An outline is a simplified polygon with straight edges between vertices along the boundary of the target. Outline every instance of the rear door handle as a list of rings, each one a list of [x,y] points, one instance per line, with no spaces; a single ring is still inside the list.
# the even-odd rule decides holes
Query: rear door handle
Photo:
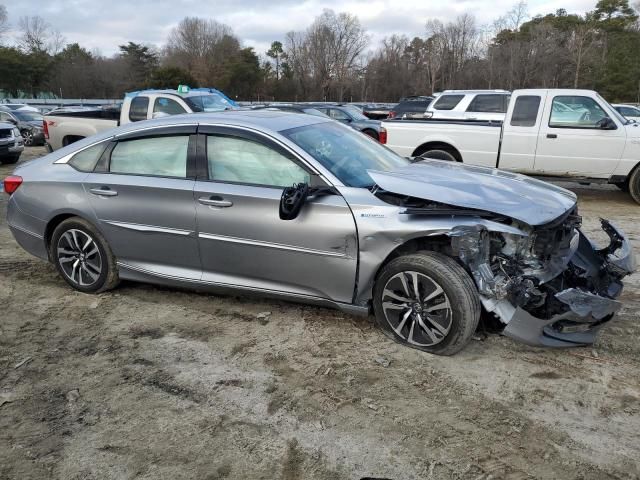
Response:
[[[118,195],[117,191],[113,190],[112,190],[108,187],[99,187],[101,188],[96,188],[90,189],[90,193],[100,196],[116,196]]]
[[[546,137],[551,139],[555,139],[557,138],[557,134],[548,133],[546,136]]]
[[[213,196],[209,197],[199,197],[198,202],[204,205],[222,208],[232,207],[233,202],[226,200],[219,196]]]

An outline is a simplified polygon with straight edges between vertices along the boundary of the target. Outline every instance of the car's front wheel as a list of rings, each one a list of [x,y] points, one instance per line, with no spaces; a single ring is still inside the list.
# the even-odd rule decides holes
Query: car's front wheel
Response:
[[[452,258],[439,253],[425,251],[396,258],[387,264],[380,273],[374,287],[374,309],[376,321],[385,334],[402,344],[438,355],[451,355],[457,353],[468,343],[478,324],[481,308],[476,286],[467,272]]]
[[[73,217],[65,220],[56,227],[53,233],[50,244],[50,256],[60,274],[65,281],[74,288],[85,293],[99,293],[115,287],[119,281],[115,257],[105,239],[93,225],[85,220],[77,217]]]

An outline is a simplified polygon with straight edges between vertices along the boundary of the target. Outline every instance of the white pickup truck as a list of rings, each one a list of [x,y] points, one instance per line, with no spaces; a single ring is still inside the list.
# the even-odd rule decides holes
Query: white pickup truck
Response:
[[[147,90],[130,93],[126,95],[121,108],[113,109],[95,109],[79,108],[75,110],[63,109],[59,111],[54,111],[44,116],[43,126],[47,147],[52,151],[89,136],[127,123],[178,114],[204,112],[211,112],[237,108],[235,103],[218,90],[206,88],[198,89],[191,89],[181,85],[177,90]]]
[[[385,120],[386,145],[404,157],[428,157],[502,169],[531,175],[589,183],[611,183],[630,193],[634,200],[640,204],[640,124],[628,121],[595,91],[570,89],[531,89],[517,90],[512,93],[504,122],[434,120]]]

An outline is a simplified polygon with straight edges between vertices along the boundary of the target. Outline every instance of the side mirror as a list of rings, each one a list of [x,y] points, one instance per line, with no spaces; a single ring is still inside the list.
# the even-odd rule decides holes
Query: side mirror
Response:
[[[17,120],[13,119],[14,118],[8,117],[6,121],[12,124],[16,125],[18,124]]]
[[[606,130],[613,130],[617,129],[617,127],[615,123],[611,118],[607,117],[604,117],[597,122],[597,126],[601,129]]]
[[[284,188],[281,198],[279,208],[279,217],[283,220],[293,220],[298,216],[306,200],[309,193],[309,187],[307,183],[298,183],[291,187]]]

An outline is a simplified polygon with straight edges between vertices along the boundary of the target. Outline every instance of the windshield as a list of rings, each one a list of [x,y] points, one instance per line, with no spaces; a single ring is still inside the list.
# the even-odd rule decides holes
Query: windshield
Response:
[[[361,111],[355,107],[351,106],[345,106],[341,108],[346,111],[351,116],[353,120],[368,120],[368,117],[364,116]]]
[[[370,187],[375,184],[366,170],[389,171],[405,166],[410,163],[408,159],[401,157],[369,137],[359,132],[335,122],[326,122],[285,130],[280,133],[292,141],[310,155],[342,182],[345,186],[356,187]]]
[[[12,112],[19,120],[27,122],[36,121],[42,121],[43,117],[40,113],[36,112],[26,111],[21,111],[15,110]]]
[[[221,96],[216,94],[208,94],[208,95],[184,97],[183,99],[194,112],[217,112],[229,109],[236,109],[228,100]]]
[[[314,108],[306,108],[302,111],[304,111],[304,113],[308,114],[325,118],[329,117],[328,116],[320,111]]]

